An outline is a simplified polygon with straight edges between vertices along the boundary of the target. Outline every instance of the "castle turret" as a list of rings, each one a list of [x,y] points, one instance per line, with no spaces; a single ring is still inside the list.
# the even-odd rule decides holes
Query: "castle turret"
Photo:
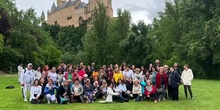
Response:
[[[57,0],[57,6],[59,6],[66,2],[68,0]],[[70,1],[71,0],[69,0],[69,1]]]
[[[41,21],[44,22],[45,20],[45,15],[43,10],[41,16]]]
[[[53,3],[53,4],[50,11],[51,12],[55,11],[56,7],[55,3]]]

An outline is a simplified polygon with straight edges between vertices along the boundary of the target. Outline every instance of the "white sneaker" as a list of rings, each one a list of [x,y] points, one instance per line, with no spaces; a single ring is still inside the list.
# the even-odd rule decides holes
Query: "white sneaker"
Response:
[[[23,100],[26,102],[29,100],[25,99]]]
[[[48,104],[50,104],[50,101],[48,101]]]

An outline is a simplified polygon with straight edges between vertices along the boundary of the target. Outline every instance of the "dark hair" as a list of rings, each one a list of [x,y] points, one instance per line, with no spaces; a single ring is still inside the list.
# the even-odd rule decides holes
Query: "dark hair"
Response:
[[[38,81],[38,84],[36,85],[39,85],[39,83],[38,79],[35,79],[33,83],[34,87],[35,86],[35,82]]]
[[[52,81],[53,84],[53,80],[52,79],[48,79],[48,84],[50,80],[51,81]]]
[[[112,85],[110,84],[114,85],[114,84],[110,82],[109,84],[108,82],[108,86]]]
[[[37,84],[41,85],[41,82],[39,81],[42,81],[40,80],[45,78],[41,77],[40,78],[38,81],[39,83]]]
[[[124,84],[124,81],[120,78],[119,77],[117,85],[119,85],[119,80],[121,80],[121,83]]]
[[[79,81],[78,77],[76,80],[75,78],[75,81]]]

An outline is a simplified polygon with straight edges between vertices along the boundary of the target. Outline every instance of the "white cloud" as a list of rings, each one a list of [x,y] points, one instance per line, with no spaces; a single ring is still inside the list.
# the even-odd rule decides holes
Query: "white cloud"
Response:
[[[144,20],[148,24],[152,22],[153,18],[157,16],[158,11],[162,11],[163,10],[165,5],[164,2],[166,1],[162,0],[112,0],[112,3],[114,14],[115,17],[117,14],[117,9],[119,8],[126,9],[130,11],[132,16],[132,22],[135,23],[140,20]],[[33,8],[34,8],[37,13],[38,16],[40,16],[43,9],[46,15],[47,10],[50,9],[54,1],[55,2],[57,1],[55,0],[16,0],[16,6],[17,6],[19,10],[25,10],[32,7]],[[88,3],[88,0],[80,0],[87,3]]]

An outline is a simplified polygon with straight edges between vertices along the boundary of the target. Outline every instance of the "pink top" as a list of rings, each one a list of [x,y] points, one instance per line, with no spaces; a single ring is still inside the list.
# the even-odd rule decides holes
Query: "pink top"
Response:
[[[84,74],[86,74],[84,70],[80,70],[78,74],[80,78],[81,77],[84,78]]]

